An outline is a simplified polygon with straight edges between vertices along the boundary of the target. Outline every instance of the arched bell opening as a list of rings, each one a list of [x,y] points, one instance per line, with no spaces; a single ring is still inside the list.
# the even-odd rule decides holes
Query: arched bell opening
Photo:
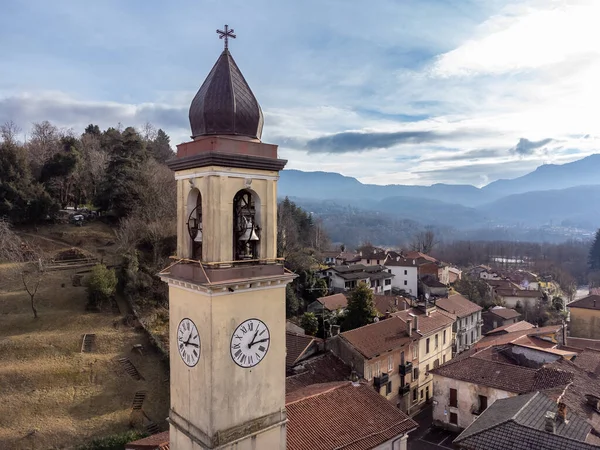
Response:
[[[252,191],[248,189],[242,189],[235,195],[233,203],[233,239],[234,260],[251,260],[259,258],[260,228],[258,220],[259,216],[260,202],[258,196]]]
[[[190,254],[192,259],[201,260],[202,256],[202,243],[203,239],[202,226],[202,198],[198,189],[194,188],[189,192],[187,209],[188,213],[187,223],[187,227],[190,238]]]

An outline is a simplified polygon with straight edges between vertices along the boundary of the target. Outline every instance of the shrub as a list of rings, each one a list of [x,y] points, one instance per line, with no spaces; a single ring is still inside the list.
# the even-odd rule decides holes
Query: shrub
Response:
[[[314,336],[317,332],[319,327],[319,322],[317,318],[314,313],[307,312],[302,315],[300,326],[304,329],[306,334]]]
[[[103,265],[99,264],[93,267],[92,272],[87,282],[88,300],[89,307],[100,308],[114,296],[117,284],[117,279],[114,270],[110,269]]]
[[[94,439],[88,443],[77,447],[77,450],[123,450],[127,443],[146,437],[149,434],[135,430],[129,431],[100,438]]]

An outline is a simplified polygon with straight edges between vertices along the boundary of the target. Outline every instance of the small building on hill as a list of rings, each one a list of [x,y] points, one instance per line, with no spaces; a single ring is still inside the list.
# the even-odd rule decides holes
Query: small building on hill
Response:
[[[500,306],[495,306],[482,313],[483,324],[482,331],[484,334],[491,330],[513,324],[517,322],[521,316],[520,313],[513,309]]]
[[[593,339],[600,339],[600,295],[591,295],[567,304],[570,314],[570,322],[569,327],[571,336],[580,338]]]
[[[343,310],[347,307],[348,303],[347,296],[343,293],[338,293],[331,295],[317,298],[314,302],[310,303],[307,308],[307,311],[317,314],[325,312],[334,312],[339,310]]]
[[[329,288],[336,292],[342,292],[351,290],[358,286],[361,282],[367,284],[374,293],[391,293],[393,274],[384,266],[378,265],[370,266],[366,266],[362,264],[355,264],[351,265],[345,265],[335,266],[322,270],[318,273],[320,277],[326,280]]]

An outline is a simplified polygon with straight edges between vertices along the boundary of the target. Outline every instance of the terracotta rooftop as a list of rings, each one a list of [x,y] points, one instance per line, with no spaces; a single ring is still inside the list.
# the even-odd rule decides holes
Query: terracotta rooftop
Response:
[[[494,335],[511,333],[511,332],[527,330],[535,328],[534,324],[524,321],[520,321],[515,323],[502,326],[496,328],[487,332],[486,336]]]
[[[495,307],[490,309],[487,311],[502,318],[506,320],[514,318],[519,317],[521,314],[515,310],[510,308],[499,307]]]
[[[507,289],[503,289],[499,288],[495,291],[499,296],[508,297],[520,297],[537,298],[541,298],[542,294],[536,290],[529,290]]]
[[[569,336],[567,339],[567,343],[569,346],[578,348],[582,349],[591,348],[600,350],[600,340],[589,339],[583,338],[578,338]]]
[[[302,357],[312,344],[319,342],[322,340],[313,336],[294,333],[290,332],[286,332],[286,368],[288,369],[294,366],[298,360]]]
[[[339,294],[334,294],[329,296],[321,297],[317,299],[321,304],[323,304],[326,309],[330,311],[335,311],[338,309],[342,309],[347,307],[348,301],[346,296],[341,293],[337,293]]]
[[[369,359],[389,351],[405,345],[415,339],[408,336],[405,322],[395,317],[387,319],[342,333],[339,336],[350,344],[366,358]]]
[[[551,326],[541,327],[516,331],[504,334],[493,335],[484,337],[473,346],[478,349],[493,345],[503,345],[511,343],[525,336],[541,336],[554,337],[561,329],[563,325],[549,325]]]
[[[295,374],[286,377],[286,395],[313,384],[327,383],[337,381],[345,381],[350,379],[351,371],[350,367],[332,353],[331,352],[313,357],[301,362],[294,368]]]
[[[410,259],[422,259],[426,260],[430,262],[437,262],[437,259],[435,258],[420,252],[416,251],[409,251],[404,254],[405,258]]]
[[[454,294],[446,298],[441,298],[436,301],[436,306],[446,311],[455,315],[460,318],[467,316],[482,310],[482,307],[470,301],[466,298],[460,294]]]
[[[591,295],[575,301],[568,304],[567,303],[567,307],[572,308],[582,308],[587,309],[600,310],[600,295]]]
[[[169,430],[161,433],[155,434],[145,438],[126,444],[125,450],[169,450]]]
[[[373,299],[374,303],[377,310],[382,316],[388,311],[392,312],[404,310],[409,308],[409,301],[401,296],[392,296],[388,295],[374,294]]]
[[[452,325],[456,319],[452,314],[440,309],[436,309],[432,311],[427,316],[423,311],[418,308],[411,308],[411,309],[394,313],[393,316],[400,318],[402,321],[406,322],[411,316],[417,316],[418,322],[418,333],[423,336],[425,336]]]
[[[285,397],[288,420],[287,429],[287,450],[363,450],[372,449],[394,438],[416,429],[418,424],[366,384],[355,386],[350,381],[308,386]]]
[[[522,366],[505,358],[495,360],[493,356],[494,350],[499,353],[503,351],[499,348],[468,352],[468,356],[453,359],[430,372],[436,375],[459,380],[520,394],[542,389],[548,389],[568,384],[574,378],[571,373],[560,369],[548,368],[535,369]]]

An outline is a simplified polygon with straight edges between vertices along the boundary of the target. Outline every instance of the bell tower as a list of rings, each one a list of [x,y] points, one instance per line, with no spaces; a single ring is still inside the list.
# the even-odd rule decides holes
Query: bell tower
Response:
[[[177,253],[173,264],[161,272],[160,277],[169,285],[170,319],[170,382],[171,386],[170,443],[172,450],[229,449],[286,449],[285,372],[285,287],[294,277],[276,256],[277,218],[277,175],[287,162],[277,158],[277,146],[261,142],[263,119],[261,108],[228,49],[227,40],[236,36],[226,25],[224,31],[217,31],[225,41],[225,48],[192,101],[189,114],[193,140],[177,146],[177,156],[168,162],[177,180]]]

